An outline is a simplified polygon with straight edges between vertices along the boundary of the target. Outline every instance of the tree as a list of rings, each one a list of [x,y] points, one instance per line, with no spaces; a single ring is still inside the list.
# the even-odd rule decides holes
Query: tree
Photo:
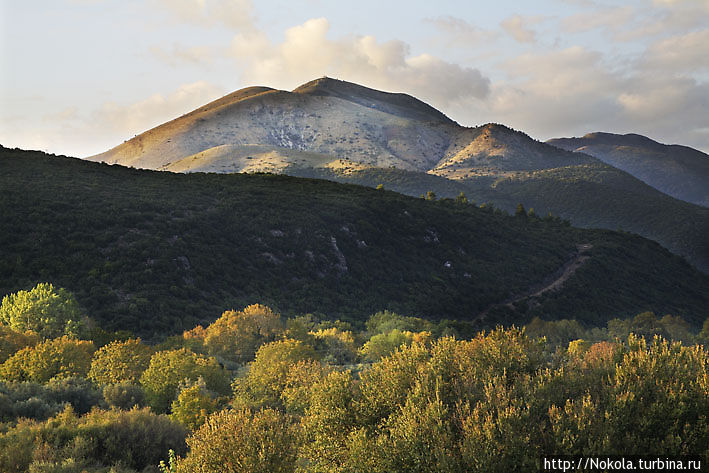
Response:
[[[23,347],[36,345],[40,340],[39,336],[34,332],[29,331],[24,333],[14,330],[8,326],[0,325],[0,364]]]
[[[314,338],[315,346],[319,352],[324,353],[326,362],[338,364],[343,364],[353,362],[357,356],[357,350],[352,332],[339,330],[335,327],[325,329],[321,329],[310,333]]]
[[[241,401],[249,405],[281,408],[283,405],[282,394],[288,384],[290,369],[300,361],[314,360],[317,358],[315,350],[311,347],[297,340],[287,339],[266,344],[259,348],[254,361],[250,366],[248,374],[245,378],[237,380],[234,385],[237,401]]]
[[[183,348],[181,349],[156,352],[151,358],[149,365],[140,378],[140,382],[143,387],[148,404],[155,412],[164,413],[168,411],[172,402],[177,397],[179,384],[185,380],[196,381],[202,376],[206,384],[207,388],[220,394],[227,394],[229,390],[229,375],[218,363],[213,357],[200,356]]]
[[[468,202],[468,200],[465,194],[461,191],[457,197],[456,196],[455,202],[459,204],[467,204]]]
[[[52,338],[64,335],[78,337],[83,333],[85,324],[85,317],[73,295],[69,292],[62,288],[55,289],[53,285],[48,283],[40,283],[28,292],[22,290],[4,297],[0,306],[0,322],[19,332],[24,332],[30,330],[37,333],[43,338]]]
[[[200,378],[196,382],[182,388],[176,400],[172,402],[170,417],[192,431],[200,427],[211,413],[215,412],[218,408],[219,404],[208,391],[206,387],[206,383]]]
[[[289,417],[274,410],[266,409],[253,414],[246,410],[231,411],[224,410],[211,415],[206,421],[187,441],[189,452],[185,458],[178,459],[177,470],[182,473],[290,473],[295,471],[297,464],[297,456],[300,443],[300,432],[297,424]]]
[[[387,333],[376,334],[361,347],[360,352],[366,361],[377,361],[382,358],[389,355],[402,345],[409,345],[414,342],[425,342],[430,340],[431,336],[431,332],[420,332],[416,333],[409,331],[403,331],[395,329]]]
[[[516,207],[515,214],[515,216],[520,217],[526,217],[527,215],[526,211],[522,203],[518,203]]]
[[[25,347],[6,360],[0,367],[0,376],[8,380],[29,381],[44,383],[55,377],[64,378],[75,376],[85,377],[89,371],[92,355],[95,350],[94,344],[89,341],[76,340],[65,336],[58,338],[44,341],[32,347]]]
[[[151,348],[141,343],[140,339],[131,339],[124,341],[114,341],[100,348],[94,355],[88,377],[99,384],[114,384],[126,381],[133,383],[137,383],[141,375],[148,367],[152,353]]]
[[[282,333],[283,328],[280,316],[266,306],[258,304],[253,304],[240,311],[225,311],[221,317],[204,329],[200,326],[184,334],[185,339],[195,338],[202,341],[209,354],[227,362],[238,363],[244,363],[251,360],[259,346],[266,342],[273,341],[278,334]]]

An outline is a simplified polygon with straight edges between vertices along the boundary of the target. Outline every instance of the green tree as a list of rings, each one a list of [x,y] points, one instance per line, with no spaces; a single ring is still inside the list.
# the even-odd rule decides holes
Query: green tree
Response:
[[[136,409],[128,411],[109,410],[111,411],[95,410],[79,418],[70,407],[45,422],[22,422],[0,434],[0,472],[52,472],[59,471],[68,473],[113,471],[118,472],[153,471],[166,451],[173,449],[182,455],[185,450],[185,428],[171,421],[167,416],[153,414],[147,409]]]
[[[52,338],[64,335],[78,337],[82,335],[85,325],[85,317],[73,295],[69,292],[62,288],[56,288],[50,283],[40,283],[29,291],[22,290],[4,297],[0,306],[0,322],[16,331],[23,332],[30,330],[36,332],[43,338]]]
[[[151,348],[141,343],[140,339],[130,339],[123,341],[114,341],[100,348],[94,355],[88,377],[99,384],[114,384],[124,382],[137,383],[141,375],[148,367],[152,353]]]
[[[155,412],[164,413],[168,411],[172,402],[177,397],[179,384],[185,380],[196,381],[201,377],[205,382],[208,389],[220,394],[227,394],[229,390],[229,375],[213,357],[200,356],[183,348],[181,349],[156,352],[151,358],[148,368],[141,374],[140,382],[144,390],[148,404]]]
[[[461,191],[457,197],[456,196],[455,202],[459,204],[468,204],[468,200],[465,194]]]
[[[526,217],[527,215],[526,211],[522,203],[518,203],[516,207],[515,214],[515,216],[520,217]]]

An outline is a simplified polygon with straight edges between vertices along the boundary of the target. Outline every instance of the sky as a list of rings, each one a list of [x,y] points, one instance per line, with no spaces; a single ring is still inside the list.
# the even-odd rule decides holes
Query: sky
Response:
[[[540,140],[600,131],[643,134],[663,143],[688,145],[709,153],[709,0],[537,0],[533,2],[458,0],[284,0],[0,0],[0,145],[84,157],[103,152],[140,133],[235,90],[256,84],[287,90],[324,75],[387,91],[408,93],[436,107],[463,126],[475,126],[490,122],[505,124]]]

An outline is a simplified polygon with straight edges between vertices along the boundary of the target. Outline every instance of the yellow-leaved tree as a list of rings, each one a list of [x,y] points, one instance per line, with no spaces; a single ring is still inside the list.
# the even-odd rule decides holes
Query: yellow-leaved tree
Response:
[[[130,339],[123,341],[114,341],[102,347],[94,354],[88,376],[92,380],[99,384],[113,384],[125,382],[137,383],[141,375],[148,367],[153,350],[148,346],[141,343],[140,339]]]
[[[95,350],[94,342],[74,339],[64,336],[59,338],[44,341],[34,346],[25,347],[7,359],[0,367],[0,376],[8,380],[25,381],[44,383],[53,378],[65,378],[73,376],[85,377],[90,369],[92,355]]]
[[[228,363],[244,363],[252,360],[257,349],[263,344],[275,340],[277,336],[283,332],[283,326],[280,315],[273,312],[269,307],[259,304],[252,304],[240,311],[227,311],[218,319],[206,328],[199,326],[192,330],[185,332],[183,336],[188,341],[200,341],[205,347],[208,354]]]

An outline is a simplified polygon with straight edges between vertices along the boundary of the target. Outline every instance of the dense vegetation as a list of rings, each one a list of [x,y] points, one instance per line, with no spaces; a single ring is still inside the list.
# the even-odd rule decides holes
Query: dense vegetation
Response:
[[[380,185],[387,189],[413,196],[417,196],[431,189],[439,197],[454,197],[463,192],[472,200],[482,203],[487,202],[511,213],[520,201],[528,208],[533,208],[541,216],[550,212],[570,221],[576,227],[619,229],[633,232],[656,241],[672,251],[685,257],[705,273],[709,272],[709,209],[672,198],[632,177],[624,172],[602,163],[597,163],[518,173],[513,177],[478,176],[459,181],[415,171],[375,168],[343,172],[329,169],[309,169],[289,168],[286,172],[292,175],[325,179],[373,187]]]
[[[574,320],[546,321],[535,319],[524,329],[502,327],[464,337],[451,325],[382,311],[371,316],[360,331],[341,321],[321,320],[313,315],[285,318],[264,305],[252,305],[238,311],[228,311],[207,327],[199,326],[152,346],[127,334],[103,332],[87,318],[78,327],[82,337],[16,330],[0,318],[0,471],[57,473],[258,472],[503,472],[536,470],[541,454],[608,455],[613,454],[698,455],[709,462],[709,356],[701,344],[709,343],[709,318],[698,333],[682,317],[644,313],[630,319],[611,319],[605,327],[585,328]],[[72,294],[44,284],[35,300],[72,300]],[[56,327],[63,316],[61,310],[44,311],[45,322]],[[26,298],[16,297],[4,308],[22,312]],[[25,365],[17,362],[30,356],[35,361]]]
[[[214,314],[260,301],[289,316],[319,312],[360,325],[369,314],[386,309],[436,320],[450,318],[481,328],[499,323],[525,323],[536,315],[544,319],[575,318],[586,324],[603,325],[609,318],[630,316],[643,311],[678,314],[698,328],[709,305],[709,279],[655,243],[636,236],[608,231],[574,229],[558,218],[508,215],[489,206],[480,208],[464,200],[423,200],[383,191],[316,180],[270,175],[185,175],[137,170],[5,148],[0,150],[0,248],[0,294],[27,291],[41,281],[50,281],[73,292],[81,309],[108,330],[126,329],[146,338],[164,337],[213,320]],[[507,306],[498,304],[547,280],[577,254],[577,244],[592,244],[588,259],[559,290]],[[62,325],[45,329],[75,336],[76,315],[71,307]],[[476,318],[487,309],[486,319]]]

